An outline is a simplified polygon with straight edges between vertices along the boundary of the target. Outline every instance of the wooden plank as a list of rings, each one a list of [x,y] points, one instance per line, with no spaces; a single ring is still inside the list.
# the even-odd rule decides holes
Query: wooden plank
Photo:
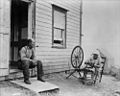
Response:
[[[59,87],[55,85],[48,82],[42,82],[37,80],[37,78],[32,78],[30,79],[32,83],[33,84],[29,85],[24,83],[23,80],[10,81],[12,82],[19,85],[31,90],[37,93],[46,92],[55,90],[59,90]]]
[[[68,10],[74,12],[74,13],[79,11],[79,9],[78,9],[80,5],[79,4],[78,8],[75,8],[77,5],[72,6],[74,7],[70,6],[74,4],[73,3],[69,3],[72,1],[68,2],[67,2],[63,0],[50,0],[49,3],[52,4],[56,5],[63,8]]]
[[[45,40],[40,41],[36,43],[36,46],[40,47],[39,48],[43,46],[45,47],[44,45],[46,45],[46,48],[49,47],[47,48],[52,48],[49,46],[52,46],[52,43],[49,42],[51,42],[50,38],[49,40],[43,39]],[[40,37],[39,37],[37,38],[42,38]]]
[[[46,56],[47,58],[52,58],[50,59],[55,58],[57,58],[58,55],[59,58],[63,57],[70,56],[68,54],[70,53],[67,54],[63,53],[59,54],[60,52],[47,52],[49,54],[44,53],[46,52],[40,52],[42,53],[38,53],[38,54],[42,59],[42,57],[45,58],[42,56]],[[53,55],[51,54],[53,53]],[[55,53],[59,53],[57,54]],[[64,56],[64,55],[65,55],[66,56]],[[49,57],[49,56],[50,56],[51,57]]]
[[[46,19],[51,21],[52,20],[51,16],[52,17],[49,13],[49,15],[45,13],[38,13],[37,11],[36,16],[38,19]]]
[[[37,37],[39,41],[39,37],[41,37],[45,38],[43,37],[50,38],[51,40],[52,35],[53,34],[47,33],[51,31],[46,32],[48,31],[39,31],[42,33],[38,33],[36,37],[36,39]],[[46,41],[48,40],[43,40]],[[39,32],[38,30],[37,32]],[[41,35],[42,35],[43,36],[41,36]],[[47,36],[46,37],[46,35],[47,35]],[[43,38],[41,38],[41,39],[42,39]]]
[[[71,54],[63,57],[61,56],[52,56],[54,57],[44,56],[45,55],[41,56],[42,61],[43,59],[45,63],[46,61],[46,63],[49,62],[59,62],[59,61],[63,62],[67,62],[68,61],[65,61],[69,59]]]
[[[44,32],[43,35],[45,33],[47,35],[51,35],[52,37],[52,33],[49,32],[52,32],[52,28],[49,28],[44,26],[40,26],[36,25],[36,31],[40,32],[37,34],[39,34],[43,33],[39,31],[43,31]]]
[[[46,32],[48,31],[40,31],[42,32],[37,34],[38,40],[40,36],[41,38],[39,39],[47,39],[48,37],[48,40],[52,38],[50,37],[53,36],[49,33],[47,33],[51,31]],[[39,32],[39,31],[38,30],[38,32]],[[41,35],[42,35],[42,36],[41,37]]]
[[[1,33],[0,36],[0,69],[1,67],[2,63],[1,65],[2,61],[2,57],[3,58],[1,54],[2,54],[3,49],[2,48],[3,39],[3,35]]]
[[[45,57],[48,61],[48,59],[53,60],[55,57],[56,62],[58,60],[59,62],[59,58],[61,60],[63,60],[70,57],[71,52],[67,54],[63,53],[59,54],[55,54],[60,52],[50,52],[52,53],[48,52],[48,54],[45,54],[45,51],[44,53],[42,52],[38,54],[37,55],[41,56],[39,57],[44,59]],[[53,54],[53,55],[50,54],[54,53]],[[49,56],[50,56],[50,57],[49,58]],[[64,58],[63,59],[63,57],[64,57]]]
[[[78,25],[75,26],[69,23],[68,23],[67,27],[67,31],[71,31],[71,33],[75,33],[73,32],[79,33],[79,29],[80,30]]]
[[[0,25],[0,34],[8,34],[9,36],[10,32],[10,27],[7,27],[2,25],[1,27]]]
[[[51,21],[53,20],[50,18],[48,18],[48,20],[46,16],[42,17],[38,16],[40,17],[36,16],[36,20],[40,22],[51,24],[53,23]]]
[[[68,6],[68,8],[76,12],[78,12],[80,8],[80,0],[79,1],[71,0],[67,0],[63,2],[67,5],[65,6]]]
[[[69,16],[68,18],[67,16],[67,22],[73,23],[77,25],[78,24],[79,26],[80,22],[77,21],[80,21],[80,17],[77,19],[75,16],[74,18]]]
[[[38,2],[38,4],[41,4],[36,6],[42,6],[38,8],[42,9],[41,7],[45,6],[43,7],[45,8],[49,8],[45,11],[47,11],[49,9],[50,10],[52,6],[51,5],[52,3],[61,7],[64,7],[62,6],[66,7],[66,9],[70,10],[67,12],[70,12],[76,16],[79,15],[80,9],[79,11],[80,7],[80,3],[79,5],[78,2],[70,3],[73,1],[67,2],[68,1],[63,1],[59,0],[61,1],[58,1],[54,0],[56,1],[51,0],[51,2],[49,1],[45,1],[47,2],[40,0]],[[43,9],[43,11],[44,10],[46,9]],[[44,3],[43,4],[43,2],[44,2]],[[48,3],[49,3],[49,4],[48,5]],[[72,6],[71,7],[71,5],[72,5]],[[50,7],[48,7],[48,6],[49,6]],[[76,8],[76,6],[77,6],[77,7]]]
[[[0,62],[0,68],[1,72],[0,70],[0,76],[8,75],[9,61],[9,35],[0,34],[0,47],[1,45],[0,51],[1,55],[0,53],[0,59],[1,57]]]
[[[10,0],[4,0],[3,7],[3,25],[7,27],[8,28],[10,28]]]
[[[9,71],[7,67],[7,69],[5,68],[0,68],[0,76],[3,76],[8,75]]]
[[[54,69],[57,68],[57,69],[60,68],[58,69],[62,68],[61,69],[65,67],[69,67],[68,64],[64,64],[54,65],[49,65],[51,64],[44,66],[44,70],[50,70],[54,68]]]
[[[36,4],[37,6],[41,6],[42,8],[46,8],[51,9],[51,5],[48,0],[37,0]]]
[[[78,36],[79,35],[79,33],[74,34],[74,32],[77,32],[77,31],[74,31],[74,32],[71,31],[68,31],[72,33],[69,33],[67,38],[69,40],[69,39],[74,39],[74,38],[77,39],[77,37],[80,37]],[[79,32],[79,31],[78,31]],[[76,37],[76,38],[75,38]]]
[[[68,12],[67,15],[67,17],[72,19],[76,20],[80,19],[80,14],[77,14],[77,15],[71,12]]]
[[[51,26],[52,28],[52,25],[40,22],[36,21],[36,29],[42,29],[40,28],[49,29],[47,30],[51,29],[52,30]],[[42,26],[42,24],[43,24],[43,25]],[[48,25],[48,26],[47,27],[47,25]]]
[[[2,23],[2,25],[0,27],[0,59],[1,57],[0,62],[0,76],[8,75],[8,73],[9,69],[8,71],[9,65],[9,45],[10,31],[10,1],[8,0],[2,0],[0,3],[2,3],[1,7],[0,11],[1,10],[0,18],[1,17],[0,23]]]
[[[68,67],[63,67],[65,68],[56,68],[48,70],[45,70],[45,73],[50,73],[57,72],[61,72],[66,70],[70,70],[69,69]]]
[[[70,36],[68,36],[68,40],[71,40],[72,38],[73,41],[78,40],[79,35],[78,37],[79,34],[70,34]],[[72,35],[74,36],[71,36]],[[76,37],[76,38],[75,39],[75,37]]]
[[[43,56],[45,55],[41,56],[41,60],[42,60],[46,63],[53,62],[54,63],[62,61],[60,62],[64,63],[62,62],[67,62],[69,60],[70,56],[71,55],[67,56],[64,56],[64,58],[59,56],[59,58],[55,56],[54,56],[51,58],[47,56]]]
[[[67,26],[67,32],[68,30],[72,32],[72,33],[76,32],[74,33],[79,33],[79,29],[80,30],[78,25],[74,25],[70,23],[68,23]]]
[[[75,9],[79,9],[80,4],[81,0],[67,0],[63,2],[66,2],[64,3],[75,5],[73,6]]]
[[[73,25],[75,24],[68,23],[67,26],[68,29],[74,29],[75,32],[77,28],[78,30],[79,28],[79,26],[77,25]]]
[[[3,3],[4,5],[4,0],[0,0],[0,23],[1,27],[3,24],[3,17],[4,15],[2,14],[4,14],[3,10],[4,12],[3,5],[4,7]]]
[[[43,26],[50,28],[52,25],[51,26],[52,22],[44,22],[44,21],[39,19],[39,21],[36,17],[36,25]]]
[[[46,36],[40,36],[40,34],[38,38],[42,39],[41,40],[40,42],[44,41],[46,39],[49,41],[51,41],[51,37],[49,36],[44,35]],[[40,40],[38,39],[36,38],[36,40]]]
[[[79,35],[78,37],[78,35],[80,34],[73,34],[73,36],[69,35],[71,36],[68,36],[68,41],[67,39],[68,42],[73,40],[74,41],[78,40]],[[76,37],[76,38],[75,39],[75,37]]]
[[[49,53],[45,55],[48,56],[48,55],[55,56],[59,56],[57,57],[63,56],[64,57],[68,55],[70,50],[71,49],[65,49],[61,50],[63,49],[52,48],[50,49],[50,46],[48,49],[50,50],[44,50],[43,48],[45,47],[41,47],[40,46],[39,51],[41,50],[40,54],[44,54],[45,52]],[[51,54],[52,53],[54,54]]]
[[[50,4],[47,6],[46,6],[43,4],[36,3],[36,9],[38,10],[42,10],[48,12],[52,12],[52,6]]]
[[[64,56],[64,59],[63,56],[58,56],[60,55],[56,56],[58,55],[53,55],[53,56],[49,54],[47,55],[41,54],[37,54],[37,55],[41,56],[37,58],[44,60],[46,62],[51,62],[52,61],[53,62],[60,61],[68,60],[70,58],[71,52],[70,53],[70,54]],[[54,59],[56,61],[53,61]],[[66,62],[67,61],[65,61],[65,62]]]

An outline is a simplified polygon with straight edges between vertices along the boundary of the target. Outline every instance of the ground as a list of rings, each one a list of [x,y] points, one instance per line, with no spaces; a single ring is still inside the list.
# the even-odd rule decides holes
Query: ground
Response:
[[[66,75],[64,74],[58,74],[60,75],[52,76],[54,77],[48,80],[48,81],[55,84],[60,87],[60,96],[120,96],[120,81],[119,81],[113,77],[108,75],[104,75],[102,79],[102,82],[101,83],[97,83],[94,85],[83,85],[80,81],[79,79],[72,77],[70,77],[70,78],[66,80],[65,76],[66,78]]]
[[[59,95],[56,95],[59,96],[90,96],[88,95],[93,96],[120,96],[120,81],[119,81],[113,77],[108,75],[104,75],[102,79],[102,82],[101,83],[97,83],[94,85],[83,85],[80,81],[80,80],[76,78],[71,76],[69,79],[66,79],[67,74],[63,73],[58,73],[60,74],[51,74],[46,76],[45,79],[46,81],[56,85],[60,87]],[[8,81],[3,81],[5,82],[0,82],[0,96],[36,96],[36,94],[35,94],[31,91],[27,89],[23,88]],[[55,94],[46,94],[46,96],[56,96]]]

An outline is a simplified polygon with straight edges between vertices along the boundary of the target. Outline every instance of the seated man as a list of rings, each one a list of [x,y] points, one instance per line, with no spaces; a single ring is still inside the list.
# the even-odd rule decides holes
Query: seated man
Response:
[[[29,76],[30,72],[29,74],[29,68],[35,68],[33,67],[37,66],[37,79],[43,82],[46,82],[42,79],[43,73],[43,71],[42,62],[38,60],[35,60],[34,56],[35,58],[34,53],[34,48],[33,50],[34,43],[32,39],[28,39],[28,41],[27,45],[22,47],[20,51],[20,55],[21,65],[23,72],[24,78],[24,82],[27,84],[31,84],[30,79],[29,81]]]
[[[85,61],[85,65],[83,69],[86,69],[86,71],[84,71],[83,76],[85,79],[87,74],[87,71],[95,72],[94,73],[97,72],[98,76],[99,76],[99,72],[101,67],[101,64],[100,64],[100,58],[99,58],[99,55],[95,53],[93,54],[92,55],[89,59]],[[92,75],[93,75],[93,74]],[[93,77],[93,76],[92,76]]]

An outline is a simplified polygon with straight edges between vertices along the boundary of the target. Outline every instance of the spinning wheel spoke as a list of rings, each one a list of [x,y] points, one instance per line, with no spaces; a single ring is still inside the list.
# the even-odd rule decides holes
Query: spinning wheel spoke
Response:
[[[71,56],[71,63],[74,68],[76,68],[80,67],[82,63],[84,58],[84,54],[82,48],[80,46],[76,46],[73,50]]]
[[[68,77],[65,78],[68,78],[74,73],[77,71],[78,73],[78,67],[79,69],[82,64],[84,58],[84,54],[82,48],[79,46],[75,46],[72,52],[71,57],[71,63],[74,69],[74,71],[70,73]],[[80,71],[79,73],[80,78],[81,76]]]

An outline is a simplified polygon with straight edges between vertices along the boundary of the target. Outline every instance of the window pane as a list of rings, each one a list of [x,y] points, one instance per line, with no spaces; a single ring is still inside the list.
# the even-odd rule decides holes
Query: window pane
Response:
[[[54,11],[53,18],[54,19],[53,22],[54,20],[53,25],[53,36],[52,34],[53,38],[52,40],[54,40],[52,42],[53,46],[58,47],[65,47],[66,45],[65,46],[66,42],[66,40],[65,36],[66,38],[65,34],[66,35],[65,31],[66,33],[65,29],[66,31],[65,27],[66,29],[65,25],[66,27],[65,23],[66,25],[66,13],[67,11],[62,8],[55,6],[53,6],[53,13]]]
[[[59,11],[55,10],[54,13],[54,27],[60,28],[63,29],[65,28],[65,13],[63,13]]]
[[[55,29],[54,27],[54,40],[58,40],[62,41],[63,39],[63,31],[59,29]]]

